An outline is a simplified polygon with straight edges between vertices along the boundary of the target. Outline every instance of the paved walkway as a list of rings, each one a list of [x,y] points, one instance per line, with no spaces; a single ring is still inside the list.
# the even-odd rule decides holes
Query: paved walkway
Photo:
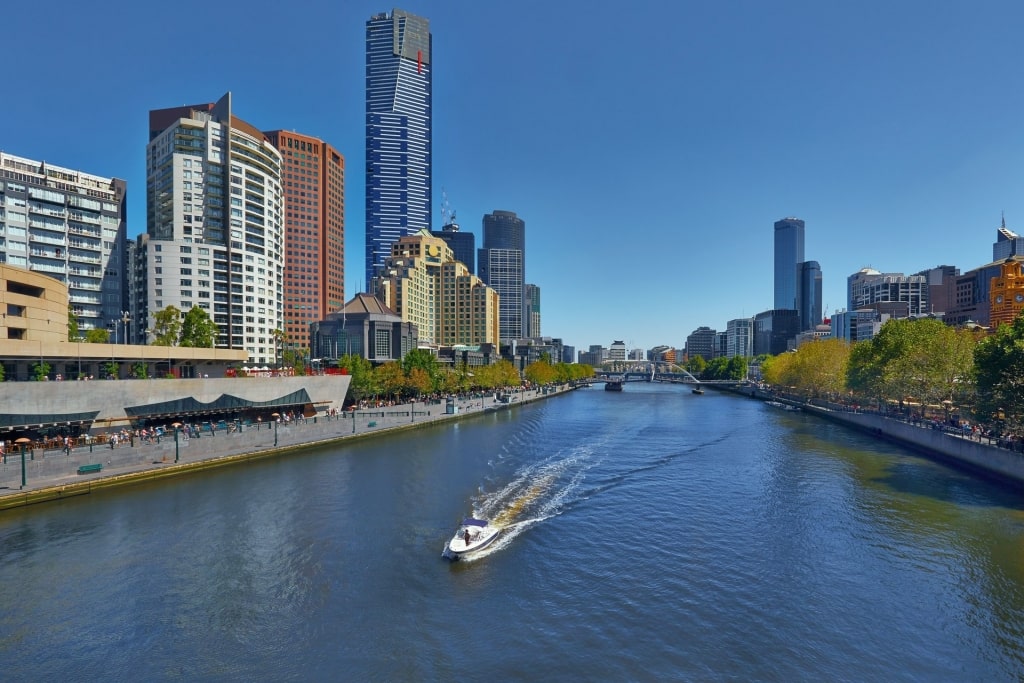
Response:
[[[268,456],[314,445],[367,436],[377,432],[411,428],[427,423],[452,420],[554,396],[572,388],[565,386],[554,389],[537,389],[515,392],[508,403],[499,403],[493,394],[456,400],[457,412],[449,414],[444,401],[395,405],[347,412],[335,417],[322,416],[286,423],[250,425],[232,433],[218,429],[212,435],[204,430],[199,438],[186,438],[182,431],[176,444],[173,435],[146,443],[137,440],[112,448],[107,444],[74,448],[69,455],[62,450],[26,452],[23,471],[21,452],[9,453],[0,465],[0,510],[62,497],[61,492],[77,495],[91,491],[90,481],[97,488],[160,475],[160,470],[167,470],[164,476],[242,460]],[[102,464],[101,472],[77,474],[80,466]]]

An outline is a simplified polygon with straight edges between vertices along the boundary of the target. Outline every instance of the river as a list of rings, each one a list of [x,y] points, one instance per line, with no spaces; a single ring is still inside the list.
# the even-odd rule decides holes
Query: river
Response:
[[[828,422],[714,390],[700,397],[679,386],[635,382],[619,394],[594,389],[444,424],[0,514],[0,675],[4,680],[403,681],[674,680],[713,681],[1012,681],[1024,679],[1024,495]],[[473,559],[450,563],[440,553],[461,518],[470,514],[494,519],[505,529],[495,544]]]

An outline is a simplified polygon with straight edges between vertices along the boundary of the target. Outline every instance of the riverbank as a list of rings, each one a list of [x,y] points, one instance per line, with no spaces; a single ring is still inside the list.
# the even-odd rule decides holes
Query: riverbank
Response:
[[[999,446],[991,440],[985,441],[967,434],[939,428],[928,422],[903,420],[877,413],[821,401],[810,402],[774,393],[752,386],[725,389],[761,401],[777,401],[817,416],[908,447],[933,458],[1014,487],[1024,484],[1024,454]]]
[[[215,430],[188,439],[182,431],[176,441],[173,435],[146,442],[135,440],[115,447],[95,445],[73,448],[70,453],[60,450],[25,452],[23,466],[21,452],[8,453],[0,462],[0,511],[97,492],[110,488],[189,474],[264,458],[281,456],[315,447],[347,442],[385,432],[410,429],[473,417],[560,395],[575,388],[569,385],[511,392],[500,400],[493,394],[477,395],[448,403],[444,401],[393,405],[278,423],[249,425],[233,431]]]

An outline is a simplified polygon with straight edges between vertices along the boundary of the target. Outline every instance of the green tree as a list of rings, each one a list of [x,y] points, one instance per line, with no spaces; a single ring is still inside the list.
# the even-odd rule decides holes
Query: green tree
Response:
[[[1,362],[0,365],[0,382],[6,381],[5,380],[5,370],[4,366]]]
[[[139,379],[148,379],[148,370],[146,364],[143,362],[137,362],[132,365],[131,369],[131,373],[134,378]]]
[[[376,387],[372,365],[370,361],[358,355],[346,354],[338,362],[338,367],[343,370],[351,377],[348,394],[353,401],[359,401],[370,396],[376,395],[379,391]]]
[[[707,361],[702,356],[696,355],[686,361],[685,366],[686,370],[695,376],[701,377],[707,365]]]
[[[78,319],[71,304],[68,304],[68,341],[73,342],[80,341],[80,335]]]
[[[182,325],[180,308],[170,305],[154,314],[154,326],[153,328],[154,340],[151,345],[160,346],[172,346],[176,345],[179,339]]]
[[[41,361],[33,364],[33,379],[36,381],[45,381],[52,370],[51,364]]]
[[[542,385],[554,382],[558,376],[558,371],[543,359],[530,364],[525,368],[524,373],[527,380],[536,385]]]
[[[374,373],[377,382],[382,394],[393,396],[397,401],[407,384],[406,376],[400,364],[395,361],[391,361],[375,368]]]
[[[100,328],[96,328],[87,330],[84,339],[88,343],[109,343],[110,339],[110,334],[109,330]]]
[[[276,356],[278,366],[281,367],[282,357],[281,349],[282,349],[286,339],[286,335],[284,331],[278,328],[273,330],[271,334],[275,345],[275,358]]]
[[[197,306],[193,306],[185,315],[180,327],[180,346],[196,348],[213,348],[218,332],[218,328],[205,310]]]
[[[104,364],[103,366],[106,376],[115,378],[119,378],[119,364],[113,361],[111,361]]]
[[[856,343],[850,353],[846,384],[851,391],[883,401],[920,402],[923,410],[926,405],[939,405],[956,397],[961,400],[972,392],[969,385],[973,372],[973,335],[969,332],[955,330],[934,319],[913,319],[889,320],[872,340]]]
[[[979,419],[1001,421],[1006,430],[1018,434],[1024,433],[1024,316],[1019,316],[1010,324],[1000,325],[992,335],[978,342],[974,350],[974,371],[977,400],[976,414]]]
[[[430,386],[422,392],[429,393],[436,385],[439,374],[439,368],[437,359],[433,353],[426,349],[413,349],[407,353],[402,360],[402,368],[405,374],[409,375],[413,369],[419,368],[424,372],[429,380]]]

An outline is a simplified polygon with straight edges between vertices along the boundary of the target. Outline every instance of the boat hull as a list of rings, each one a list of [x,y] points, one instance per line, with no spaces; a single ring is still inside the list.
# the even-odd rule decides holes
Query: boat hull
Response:
[[[465,543],[461,530],[448,543],[442,554],[445,557],[452,560],[456,560],[464,556],[471,555],[489,546],[499,535],[500,529],[493,527],[484,527],[479,530],[478,535],[472,538],[469,544]]]

